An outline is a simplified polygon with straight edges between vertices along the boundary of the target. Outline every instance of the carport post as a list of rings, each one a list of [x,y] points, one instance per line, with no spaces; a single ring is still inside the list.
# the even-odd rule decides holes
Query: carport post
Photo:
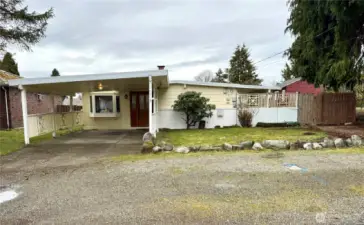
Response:
[[[55,112],[54,95],[52,95],[51,98],[52,102],[51,100],[52,104],[52,114],[53,130],[52,135],[54,139],[56,136],[56,127]]]
[[[155,134],[153,133],[153,129],[152,125],[153,127],[152,114],[152,77],[150,74],[148,78],[149,82],[149,115],[148,113],[149,117],[149,132],[153,134],[154,136]]]
[[[27,104],[27,100],[26,95],[27,97],[26,90],[22,85],[19,85],[19,89],[21,90],[21,94],[22,112],[23,119],[24,135],[24,142],[27,146],[30,143],[29,138],[28,120]]]

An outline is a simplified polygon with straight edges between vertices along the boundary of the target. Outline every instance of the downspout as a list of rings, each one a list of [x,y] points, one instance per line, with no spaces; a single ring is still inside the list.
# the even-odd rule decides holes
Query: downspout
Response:
[[[8,106],[8,93],[6,89],[5,89],[3,85],[2,88],[4,90],[5,94],[5,106],[6,110],[7,124],[7,129],[10,129],[9,113]]]

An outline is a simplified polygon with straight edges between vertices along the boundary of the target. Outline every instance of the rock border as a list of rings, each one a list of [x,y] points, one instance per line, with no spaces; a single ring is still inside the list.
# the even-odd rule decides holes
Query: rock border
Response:
[[[142,153],[148,153],[169,152],[173,151],[179,153],[184,153],[204,151],[225,151],[248,150],[255,150],[257,151],[265,149],[282,150],[320,150],[330,148],[340,148],[357,147],[364,146],[364,139],[357,135],[353,135],[349,138],[345,139],[339,138],[335,138],[331,139],[327,137],[319,141],[309,142],[311,141],[302,141],[290,142],[286,140],[266,140],[262,142],[248,141],[243,141],[239,144],[224,143],[221,145],[210,145],[188,146],[178,146],[176,147],[169,143],[163,141],[156,145],[150,136],[146,134],[149,138],[143,137],[143,142]],[[145,149],[148,148],[148,151]]]

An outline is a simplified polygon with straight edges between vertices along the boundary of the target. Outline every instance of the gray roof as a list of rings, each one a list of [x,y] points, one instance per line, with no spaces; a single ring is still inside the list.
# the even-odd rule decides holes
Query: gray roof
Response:
[[[292,84],[296,82],[301,80],[301,77],[297,77],[299,78],[294,78],[286,81],[279,85],[282,89],[283,88]]]
[[[253,85],[235,84],[231,83],[227,83],[207,82],[190,81],[184,80],[172,80],[171,79],[170,84],[185,84],[199,86],[200,86],[221,87],[243,89],[251,89],[270,90],[281,90],[281,88],[277,86],[267,86]]]

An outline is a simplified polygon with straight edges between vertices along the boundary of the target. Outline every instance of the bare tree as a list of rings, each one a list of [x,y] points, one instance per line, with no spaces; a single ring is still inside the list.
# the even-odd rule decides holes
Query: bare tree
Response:
[[[201,82],[211,82],[213,80],[214,76],[213,72],[210,70],[205,70],[201,72],[196,76],[194,78],[195,80]]]

